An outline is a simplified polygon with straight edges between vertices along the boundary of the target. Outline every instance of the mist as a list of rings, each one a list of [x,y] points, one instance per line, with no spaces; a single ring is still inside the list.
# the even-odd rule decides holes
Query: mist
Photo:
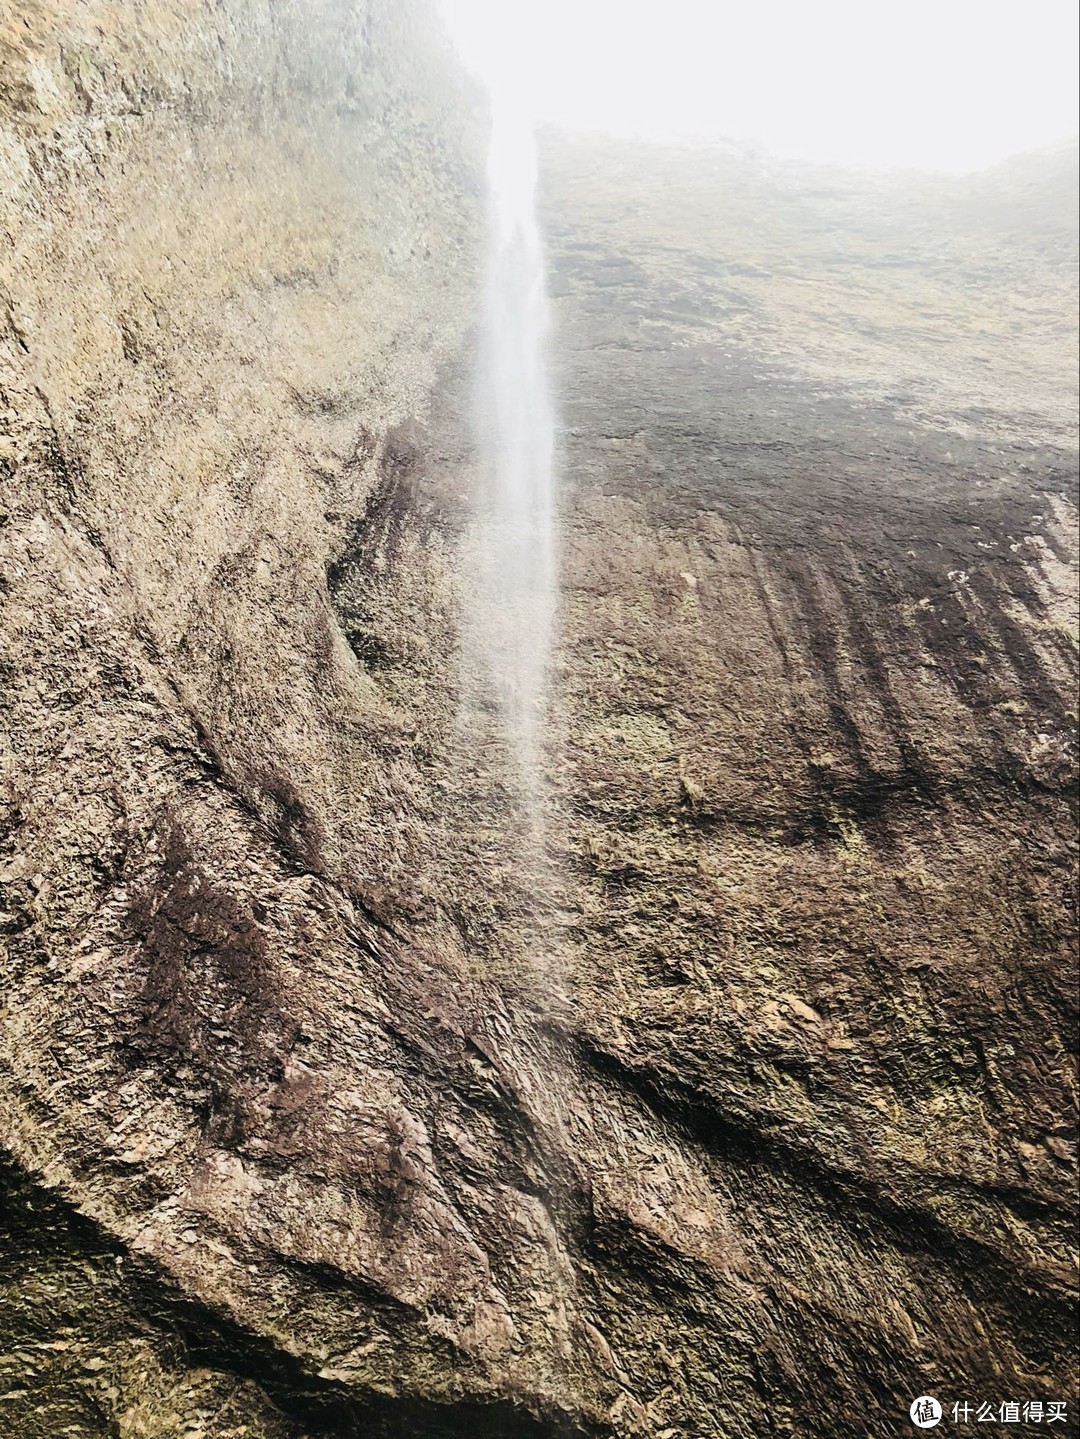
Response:
[[[1063,0],[978,4],[967,1],[874,6],[842,0],[806,6],[785,0],[750,6],[724,6],[697,0],[675,0],[662,6],[640,0],[561,0],[508,7],[493,0],[442,0],[450,31],[471,66],[486,75],[516,65],[519,89],[528,94],[537,120],[573,131],[592,131],[651,139],[724,138],[755,146],[784,159],[875,168],[913,168],[959,173],[996,164],[1011,155],[1071,138],[1077,128],[1077,7]]]

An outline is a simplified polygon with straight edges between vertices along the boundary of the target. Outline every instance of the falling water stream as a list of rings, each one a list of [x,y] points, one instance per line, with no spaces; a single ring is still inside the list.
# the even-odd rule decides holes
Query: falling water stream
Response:
[[[480,516],[474,626],[475,661],[486,676],[488,705],[500,718],[502,734],[521,794],[535,807],[539,782],[539,742],[554,605],[553,491],[554,417],[547,372],[546,347],[549,317],[543,245],[537,215],[537,158],[531,119],[512,94],[497,88],[492,97],[486,270],[478,386],[484,490]]]

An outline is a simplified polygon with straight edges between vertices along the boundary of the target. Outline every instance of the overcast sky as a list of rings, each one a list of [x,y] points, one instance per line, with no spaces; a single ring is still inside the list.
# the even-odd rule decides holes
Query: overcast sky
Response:
[[[526,95],[537,118],[567,127],[657,138],[706,134],[756,142],[785,157],[879,167],[914,166],[943,170],[978,169],[1017,152],[1071,137],[1078,130],[1078,0],[753,0],[496,0],[440,0],[449,26],[470,66]]]

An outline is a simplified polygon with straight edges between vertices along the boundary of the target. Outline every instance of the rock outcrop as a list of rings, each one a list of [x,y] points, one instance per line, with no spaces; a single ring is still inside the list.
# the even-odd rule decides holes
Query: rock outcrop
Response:
[[[526,845],[498,736],[460,712],[460,600],[476,521],[470,390],[481,208],[480,111],[425,6],[399,3],[51,3],[3,11],[0,536],[2,674],[0,1142],[4,1147],[0,1422],[15,1436],[602,1435],[665,1438],[902,1435],[916,1393],[958,1400],[1071,1398],[1076,668],[1075,278],[1071,155],[1034,158],[979,181],[883,183],[768,168],[730,151],[672,153],[551,141],[544,154],[562,432],[561,599],[546,756],[546,853]]]

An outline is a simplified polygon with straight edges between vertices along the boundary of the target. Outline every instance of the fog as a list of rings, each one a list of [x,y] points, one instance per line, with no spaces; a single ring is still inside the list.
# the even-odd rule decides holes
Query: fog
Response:
[[[904,6],[853,0],[798,4],[788,0],[730,5],[708,0],[518,0],[441,0],[448,25],[466,61],[485,77],[511,78],[538,120],[573,130],[652,138],[725,137],[760,147],[780,157],[877,168],[910,167],[959,172],[988,166],[1019,152],[1068,139],[1077,131],[1077,6],[1074,0],[937,0],[912,0]]]

